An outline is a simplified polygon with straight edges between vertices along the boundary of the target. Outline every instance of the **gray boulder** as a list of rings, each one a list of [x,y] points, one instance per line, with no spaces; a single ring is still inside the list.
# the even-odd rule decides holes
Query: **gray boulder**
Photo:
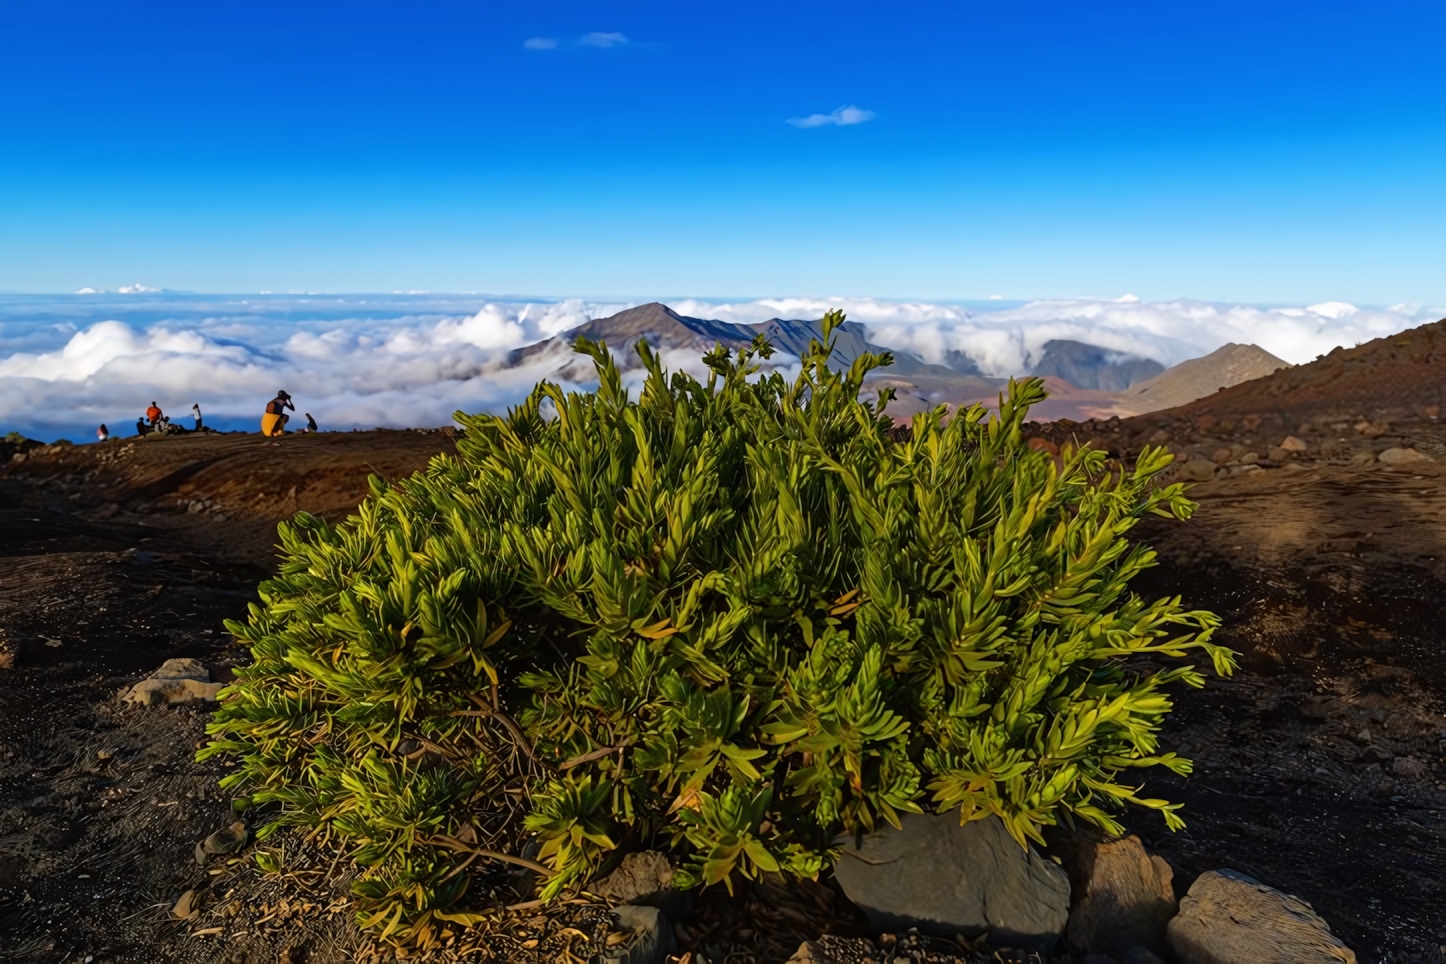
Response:
[[[1228,869],[1201,874],[1181,902],[1179,914],[1168,926],[1168,940],[1180,964],[1237,964],[1254,960],[1279,964],[1356,964],[1356,955],[1331,933],[1328,924],[1304,901],[1263,884],[1242,873]]]
[[[942,937],[988,935],[994,943],[1051,951],[1066,927],[1070,895],[1069,878],[1063,869],[1014,841],[996,816],[960,825],[957,812],[938,815],[904,814],[899,831],[889,827],[864,837],[858,846],[852,838],[838,841],[844,850],[833,870],[845,893],[866,915],[875,933],[904,931],[911,927]]]

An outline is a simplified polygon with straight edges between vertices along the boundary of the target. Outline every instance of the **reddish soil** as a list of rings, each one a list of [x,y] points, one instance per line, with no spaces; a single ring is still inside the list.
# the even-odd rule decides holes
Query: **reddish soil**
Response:
[[[245,655],[227,644],[221,620],[240,615],[270,565],[275,521],[298,509],[343,516],[365,494],[367,473],[406,474],[452,445],[444,435],[392,432],[286,437],[278,445],[254,435],[191,437],[32,451],[0,476],[0,659],[14,665],[0,670],[0,957],[44,961],[347,961],[362,952],[344,902],[345,866],[315,848],[292,853],[296,874],[261,876],[249,861],[201,868],[191,854],[197,840],[235,819],[215,782],[225,766],[193,762],[209,711],[124,706],[118,693],[172,656],[197,656],[221,678]],[[1310,901],[1365,962],[1440,962],[1446,931],[1440,867],[1446,866],[1446,639],[1446,533],[1442,465],[1421,462],[1396,470],[1362,458],[1392,446],[1446,452],[1446,433],[1429,420],[1382,426],[1313,419],[1306,425],[1311,451],[1195,487],[1201,509],[1189,524],[1149,522],[1138,534],[1159,548],[1162,563],[1138,582],[1141,593],[1177,595],[1226,617],[1221,639],[1243,653],[1237,676],[1179,695],[1166,740],[1199,763],[1190,780],[1154,779],[1149,790],[1186,803],[1187,831],[1172,835],[1150,814],[1130,815],[1131,827],[1174,865],[1181,892],[1204,870],[1232,866]],[[1228,413],[1205,425],[1176,411],[1120,422],[1040,427],[1040,434],[1089,440],[1129,455],[1153,437],[1188,455],[1271,447],[1280,441],[1278,427]],[[188,888],[202,893],[203,914],[192,922],[173,919],[170,906]],[[549,947],[544,920],[534,959]]]

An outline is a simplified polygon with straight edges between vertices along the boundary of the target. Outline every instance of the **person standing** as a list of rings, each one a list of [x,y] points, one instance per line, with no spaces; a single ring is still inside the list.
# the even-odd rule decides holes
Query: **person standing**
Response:
[[[286,409],[296,410],[288,393],[284,391],[279,391],[274,399],[267,403],[261,424],[262,434],[269,437],[282,435],[285,431],[285,426],[289,420],[289,416],[285,413]]]
[[[203,419],[201,410],[198,403],[192,405],[192,414],[195,424],[194,432],[200,432],[203,426]]]
[[[161,409],[157,405],[154,399],[146,411],[145,416],[150,426],[154,429],[158,424],[163,414]]]
[[[108,440],[109,434],[107,426],[103,423],[96,430],[98,441],[103,442]]]

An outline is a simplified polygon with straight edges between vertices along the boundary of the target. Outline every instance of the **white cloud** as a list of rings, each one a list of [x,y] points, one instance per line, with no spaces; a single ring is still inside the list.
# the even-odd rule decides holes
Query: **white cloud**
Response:
[[[411,296],[386,304],[384,299],[276,298],[224,303],[167,294],[146,301],[143,319],[167,312],[167,321],[121,322],[137,302],[116,296],[72,296],[60,314],[76,320],[17,322],[0,319],[0,428],[46,434],[44,426],[127,425],[154,397],[166,411],[184,412],[195,401],[212,417],[252,424],[265,400],[284,387],[327,428],[446,425],[453,410],[500,411],[522,398],[537,380],[576,360],[564,347],[524,367],[506,368],[507,352],[620,310],[629,304],[568,300],[556,302],[486,302],[454,296]],[[973,357],[987,375],[1027,373],[1051,338],[1072,339],[1170,364],[1207,353],[1227,342],[1255,343],[1290,362],[1305,362],[1340,345],[1349,346],[1435,319],[1412,306],[1371,309],[1331,302],[1305,307],[1270,308],[1180,300],[1165,302],[1086,298],[1042,300],[999,310],[978,310],[945,303],[891,301],[860,297],[788,297],[730,303],[682,300],[669,302],[680,314],[750,324],[776,317],[815,319],[834,307],[867,326],[875,342],[940,362],[953,350]],[[699,360],[687,353],[669,353],[669,365],[699,371]],[[24,306],[9,309],[15,317],[30,317]],[[629,370],[629,385],[642,376]]]
[[[523,42],[523,48],[530,50],[550,50],[554,49],[558,46],[557,41],[553,38],[543,37],[530,38]]]
[[[873,111],[865,110],[853,105],[838,108],[827,114],[816,113],[808,116],[788,119],[786,123],[799,128],[810,128],[830,125],[847,126],[863,123],[873,119],[876,115]]]
[[[74,292],[77,294],[94,294],[98,293],[96,289],[89,287],[84,287]]]
[[[157,293],[161,291],[161,288],[152,287],[137,283],[133,285],[123,286],[118,289],[118,292],[122,294],[143,293]]]
[[[629,45],[631,41],[622,32],[591,32],[582,36],[578,41],[579,45],[583,46],[601,48],[610,48]]]

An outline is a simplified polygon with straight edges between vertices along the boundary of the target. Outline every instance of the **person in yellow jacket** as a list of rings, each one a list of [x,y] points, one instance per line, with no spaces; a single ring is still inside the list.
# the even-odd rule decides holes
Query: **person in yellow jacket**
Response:
[[[289,420],[289,416],[284,413],[286,409],[296,410],[288,393],[284,391],[279,391],[274,399],[267,403],[261,422],[261,429],[264,436],[279,436],[284,434],[285,426]]]

